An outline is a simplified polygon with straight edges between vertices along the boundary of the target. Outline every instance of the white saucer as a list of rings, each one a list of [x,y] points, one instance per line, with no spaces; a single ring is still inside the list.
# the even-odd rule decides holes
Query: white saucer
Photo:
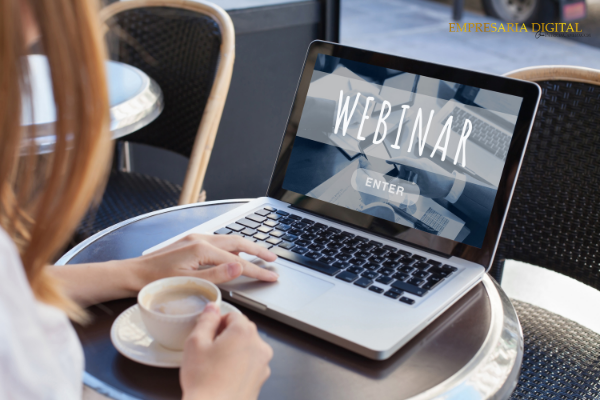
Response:
[[[182,362],[183,352],[170,350],[163,347],[152,339],[149,335],[142,320],[138,305],[136,304],[121,313],[113,323],[111,330],[111,340],[116,349],[124,356],[139,363],[155,367],[170,368],[179,368]],[[228,303],[222,301],[220,309],[222,315],[232,312],[240,312],[237,308]]]

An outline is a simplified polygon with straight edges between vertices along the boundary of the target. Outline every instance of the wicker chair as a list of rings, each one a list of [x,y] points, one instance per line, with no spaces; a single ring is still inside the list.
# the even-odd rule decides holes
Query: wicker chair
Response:
[[[507,219],[491,274],[500,282],[505,258],[534,264],[567,275],[596,289],[600,287],[600,71],[583,68],[556,66],[527,68],[511,72],[506,76],[537,82],[543,89],[542,97]],[[527,303],[514,301],[525,336],[525,349],[520,380],[511,399],[597,399],[600,394],[600,336],[572,321]],[[591,304],[581,304],[592,313],[598,312]]]
[[[199,1],[173,0],[136,0],[111,4],[101,11],[101,17],[107,28],[106,36],[111,58],[137,67],[156,81],[163,92],[164,110],[158,118],[147,126],[122,138],[123,141],[141,143],[172,151],[189,158],[189,164],[183,187],[154,177],[115,168],[111,172],[105,193],[99,206],[90,212],[79,228],[76,237],[78,241],[107,227],[129,218],[166,207],[205,200],[205,193],[201,190],[232,75],[235,48],[233,25],[228,15],[219,7]]]

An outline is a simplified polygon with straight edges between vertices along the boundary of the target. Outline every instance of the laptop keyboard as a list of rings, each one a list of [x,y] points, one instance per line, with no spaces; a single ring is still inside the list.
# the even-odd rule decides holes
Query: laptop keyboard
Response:
[[[249,239],[269,249],[278,256],[324,274],[331,276],[355,286],[410,305],[414,304],[415,300],[405,294],[422,297],[441,283],[449,278],[457,271],[456,267],[418,255],[360,236],[281,210],[268,206],[247,215],[243,218],[216,231],[213,233],[236,235]]]
[[[456,107],[449,115],[454,115],[457,123],[455,126],[461,127],[458,133],[461,133],[464,125],[465,118],[470,119],[473,125],[471,134],[468,139],[472,140],[480,146],[484,148],[502,160],[506,160],[507,155],[510,144],[511,137],[470,113]]]

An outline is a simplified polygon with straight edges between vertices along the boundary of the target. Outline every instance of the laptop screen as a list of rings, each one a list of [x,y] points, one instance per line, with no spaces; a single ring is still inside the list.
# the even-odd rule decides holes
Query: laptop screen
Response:
[[[282,186],[286,190],[479,248],[482,246],[523,98],[516,96],[332,56],[319,54],[316,59]]]

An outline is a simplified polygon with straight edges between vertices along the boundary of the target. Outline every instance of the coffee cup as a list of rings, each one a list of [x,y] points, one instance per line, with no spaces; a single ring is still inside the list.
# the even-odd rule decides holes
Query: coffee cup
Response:
[[[170,277],[155,281],[145,286],[138,294],[138,303],[143,321],[150,336],[165,348],[178,351],[182,350],[186,339],[194,328],[197,318],[209,302],[213,302],[220,306],[222,298],[220,291],[213,283],[203,279],[192,277]]]

